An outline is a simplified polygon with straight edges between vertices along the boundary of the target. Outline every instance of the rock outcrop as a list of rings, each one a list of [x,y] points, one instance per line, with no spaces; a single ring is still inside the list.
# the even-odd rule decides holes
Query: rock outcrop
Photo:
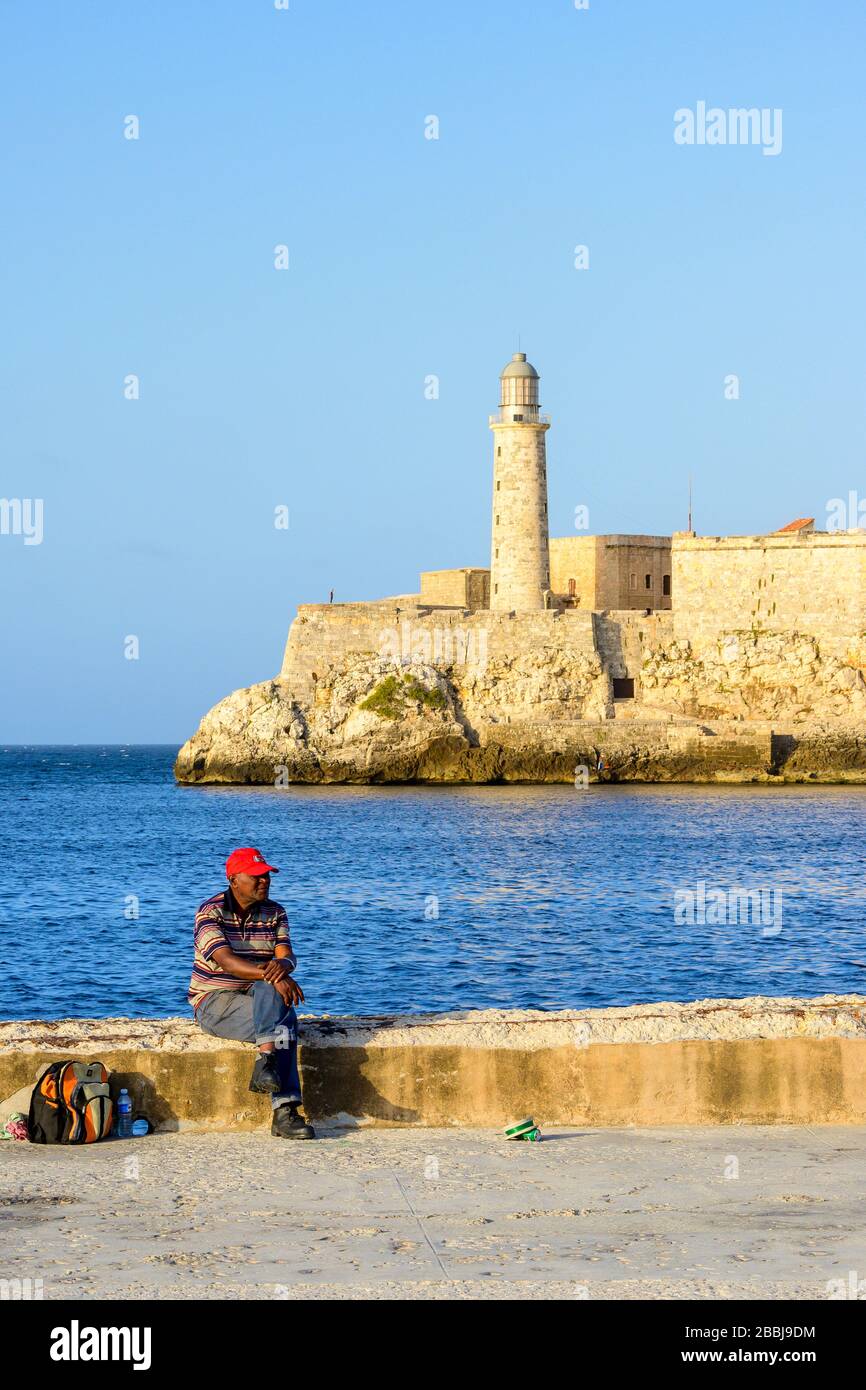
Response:
[[[453,687],[439,671],[415,662],[395,671],[393,663],[377,658],[361,658],[340,671],[326,671],[317,684],[313,702],[302,708],[286,680],[279,678],[233,693],[207,714],[193,737],[179,752],[175,772],[180,781],[241,782],[280,785],[296,782],[438,780],[469,745],[464,719],[459,714]]]
[[[731,630],[697,648],[674,632],[670,615],[567,613],[505,615],[361,604],[304,608],[293,626],[281,676],[230,695],[211,710],[178,755],[175,770],[178,781],[275,785],[354,782],[559,782],[601,780],[674,781],[866,781],[866,687],[859,653],[844,658],[824,652],[816,638],[802,634]],[[615,698],[625,682],[629,698]]]
[[[284,676],[234,693],[212,708],[178,756],[175,771],[179,781],[240,782],[280,785],[297,782],[491,781],[508,774],[505,764],[514,761],[514,742],[509,740],[510,754],[503,755],[494,730],[532,724],[522,752],[535,762],[526,780],[548,780],[552,756],[556,766],[553,780],[563,780],[558,764],[564,759],[569,781],[574,775],[575,761],[571,750],[545,751],[544,732],[576,720],[603,721],[609,709],[609,684],[598,654],[564,653],[552,645],[532,652],[503,654],[491,660],[437,666],[411,658],[395,662],[392,658],[347,654],[343,665],[322,664],[307,701],[298,700],[292,680]]]
[[[861,668],[831,655],[823,656],[816,638],[796,633],[757,633],[746,630],[723,633],[714,643],[696,656],[689,640],[675,640],[662,649],[649,650],[643,660],[640,679],[643,690],[676,711],[702,719],[738,718],[781,721],[796,724],[812,720],[862,720],[866,714],[866,686]]]

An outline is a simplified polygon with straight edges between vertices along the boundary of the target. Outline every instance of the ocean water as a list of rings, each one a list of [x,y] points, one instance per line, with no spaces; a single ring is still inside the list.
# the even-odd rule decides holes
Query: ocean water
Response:
[[[809,996],[866,989],[864,850],[866,846],[866,788],[599,787],[327,788],[252,789],[176,787],[171,774],[174,747],[73,747],[0,749],[0,831],[5,852],[0,880],[0,1018],[185,1015],[194,911],[199,902],[224,886],[223,860],[235,845],[256,844],[283,871],[273,879],[272,896],[287,906],[298,962],[309,1013],[373,1013],[490,1007],[562,1008],[756,994]],[[764,893],[745,908],[709,895],[737,888]]]

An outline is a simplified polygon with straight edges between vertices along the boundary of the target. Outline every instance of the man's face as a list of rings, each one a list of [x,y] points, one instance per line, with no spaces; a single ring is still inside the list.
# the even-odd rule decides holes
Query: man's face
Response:
[[[235,874],[229,881],[233,892],[239,904],[243,907],[263,901],[268,897],[270,884],[270,874],[251,875],[243,873]]]

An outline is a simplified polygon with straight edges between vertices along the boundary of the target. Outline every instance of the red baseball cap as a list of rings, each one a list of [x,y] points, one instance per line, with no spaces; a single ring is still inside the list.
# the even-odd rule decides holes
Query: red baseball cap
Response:
[[[278,872],[280,871],[267,863],[263,855],[257,849],[249,847],[235,849],[226,860],[226,875],[228,879],[236,874],[243,873],[254,876]]]

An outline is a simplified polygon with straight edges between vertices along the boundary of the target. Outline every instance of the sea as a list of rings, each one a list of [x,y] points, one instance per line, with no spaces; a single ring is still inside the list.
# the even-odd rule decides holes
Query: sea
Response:
[[[864,852],[866,845],[866,788],[759,786],[443,786],[236,788],[176,786],[172,773],[175,746],[11,746],[0,749],[0,830],[4,850],[0,892],[0,1019],[191,1016],[187,996],[197,904],[225,886],[224,860],[235,846],[255,845],[278,867],[270,892],[288,911],[306,1013],[338,1015],[499,1008],[558,1009],[704,999],[859,992],[866,987]]]

